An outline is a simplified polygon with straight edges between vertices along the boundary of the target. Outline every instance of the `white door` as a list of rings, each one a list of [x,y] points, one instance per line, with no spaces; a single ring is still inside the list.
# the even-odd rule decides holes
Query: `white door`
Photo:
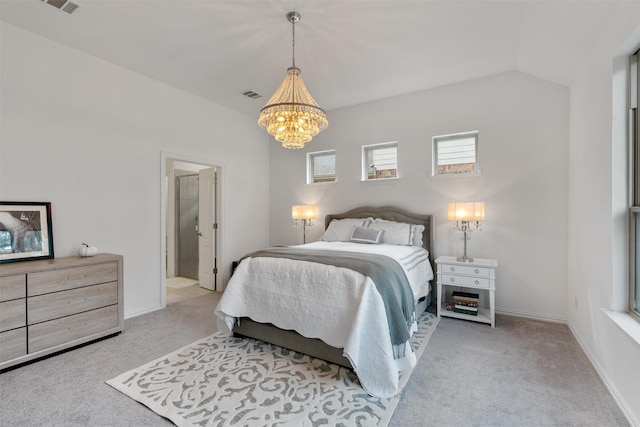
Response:
[[[198,225],[199,247],[199,259],[198,278],[200,286],[207,289],[215,290],[215,276],[214,272],[215,262],[215,232],[214,228],[215,218],[215,173],[214,168],[207,168],[199,171],[199,218]]]

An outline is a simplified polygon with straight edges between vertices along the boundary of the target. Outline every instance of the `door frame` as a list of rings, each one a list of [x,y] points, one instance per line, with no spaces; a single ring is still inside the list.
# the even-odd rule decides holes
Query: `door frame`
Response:
[[[160,213],[161,217],[160,226],[160,235],[161,239],[160,252],[160,300],[161,308],[166,308],[166,270],[167,266],[166,262],[167,240],[166,228],[167,212],[167,197],[166,162],[169,160],[198,164],[214,168],[216,168],[218,181],[216,195],[215,208],[216,210],[215,215],[218,226],[215,238],[217,265],[226,265],[224,259],[225,236],[224,227],[219,226],[224,223],[224,214],[225,210],[224,195],[224,165],[222,162],[176,153],[160,151]],[[223,278],[220,274],[220,269],[217,282],[219,287],[223,282]]]

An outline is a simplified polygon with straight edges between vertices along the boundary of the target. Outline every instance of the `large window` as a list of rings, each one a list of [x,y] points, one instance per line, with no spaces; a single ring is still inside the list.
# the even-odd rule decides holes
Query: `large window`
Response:
[[[314,183],[331,182],[336,181],[336,157],[335,150],[328,150],[326,151],[307,153],[307,183],[310,184]]]
[[[456,176],[468,174],[476,174],[479,172],[478,165],[478,131],[432,137],[433,139],[433,176]]]
[[[631,138],[631,165],[630,170],[632,174],[631,180],[632,194],[630,213],[630,252],[631,256],[630,268],[631,272],[630,283],[630,299],[629,310],[640,318],[640,118],[639,114],[640,94],[640,67],[638,63],[638,52],[631,57],[630,64],[631,86],[630,103],[632,122],[631,130],[630,134]]]
[[[363,162],[362,173],[362,178],[364,181],[369,180],[398,178],[397,146],[397,142],[386,143],[363,146],[362,158]]]
[[[630,310],[638,316],[640,317],[640,208],[633,206],[632,211],[633,232],[632,239],[633,245],[632,252],[633,256],[632,265],[633,276],[631,281],[630,292]]]

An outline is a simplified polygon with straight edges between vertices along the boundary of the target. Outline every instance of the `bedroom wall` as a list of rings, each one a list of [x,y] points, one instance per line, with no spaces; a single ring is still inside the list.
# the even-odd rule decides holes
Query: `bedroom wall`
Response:
[[[347,210],[360,205],[397,205],[412,211],[435,214],[436,222],[436,255],[462,255],[462,245],[446,216],[447,202],[481,200],[486,203],[486,220],[480,233],[472,234],[468,249],[469,256],[498,259],[496,303],[498,312],[556,321],[567,321],[567,209],[569,89],[516,71],[499,75],[328,112],[330,126],[302,150],[285,150],[273,141],[271,148],[270,244],[302,244],[300,231],[291,227],[290,205],[311,203],[319,205],[320,218],[308,234],[308,241],[318,239],[322,233],[323,215]],[[479,153],[482,176],[466,179],[437,179],[431,177],[431,136],[479,130]],[[360,182],[361,145],[398,140],[399,179],[374,182]],[[337,162],[337,183],[305,185],[306,152],[336,148]],[[317,102],[322,103],[321,94],[316,94]],[[312,81],[308,86],[313,94]]]
[[[627,145],[627,93],[626,58],[640,46],[640,4],[634,2],[619,5],[615,14],[604,29],[601,37],[584,63],[571,88],[569,208],[569,299],[568,310],[569,326],[633,424],[640,427],[640,324],[624,313],[628,305],[628,226]],[[625,316],[629,326],[625,329],[611,319],[625,320]]]
[[[262,207],[269,205],[268,168],[268,141],[263,131],[255,125],[255,118],[243,115],[7,24],[1,23],[1,69],[0,200],[52,202],[54,247],[56,257],[74,255],[82,241],[94,244],[103,252],[124,254],[125,317],[129,317],[160,308],[161,300],[161,178],[161,151],[222,165],[224,174],[222,184],[223,210],[221,220],[223,267],[227,275],[232,259],[268,244],[268,216]],[[246,233],[246,224],[251,224],[251,233]]]

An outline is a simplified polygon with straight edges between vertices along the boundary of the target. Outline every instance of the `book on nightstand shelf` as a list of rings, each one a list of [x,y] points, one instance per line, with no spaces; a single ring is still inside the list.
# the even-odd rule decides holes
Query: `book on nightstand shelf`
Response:
[[[454,301],[466,302],[477,303],[479,299],[479,294],[459,291],[454,291],[452,294]]]
[[[452,295],[454,305],[453,310],[454,312],[461,313],[469,315],[478,315],[478,308],[479,294],[458,291],[454,291]]]
[[[472,304],[474,305],[468,304],[463,304],[455,303],[454,308],[455,309],[459,309],[469,311],[473,311],[477,312],[478,310],[477,304]]]
[[[457,313],[465,314],[475,316],[478,314],[477,309],[475,311],[459,308],[455,307],[453,311]]]

